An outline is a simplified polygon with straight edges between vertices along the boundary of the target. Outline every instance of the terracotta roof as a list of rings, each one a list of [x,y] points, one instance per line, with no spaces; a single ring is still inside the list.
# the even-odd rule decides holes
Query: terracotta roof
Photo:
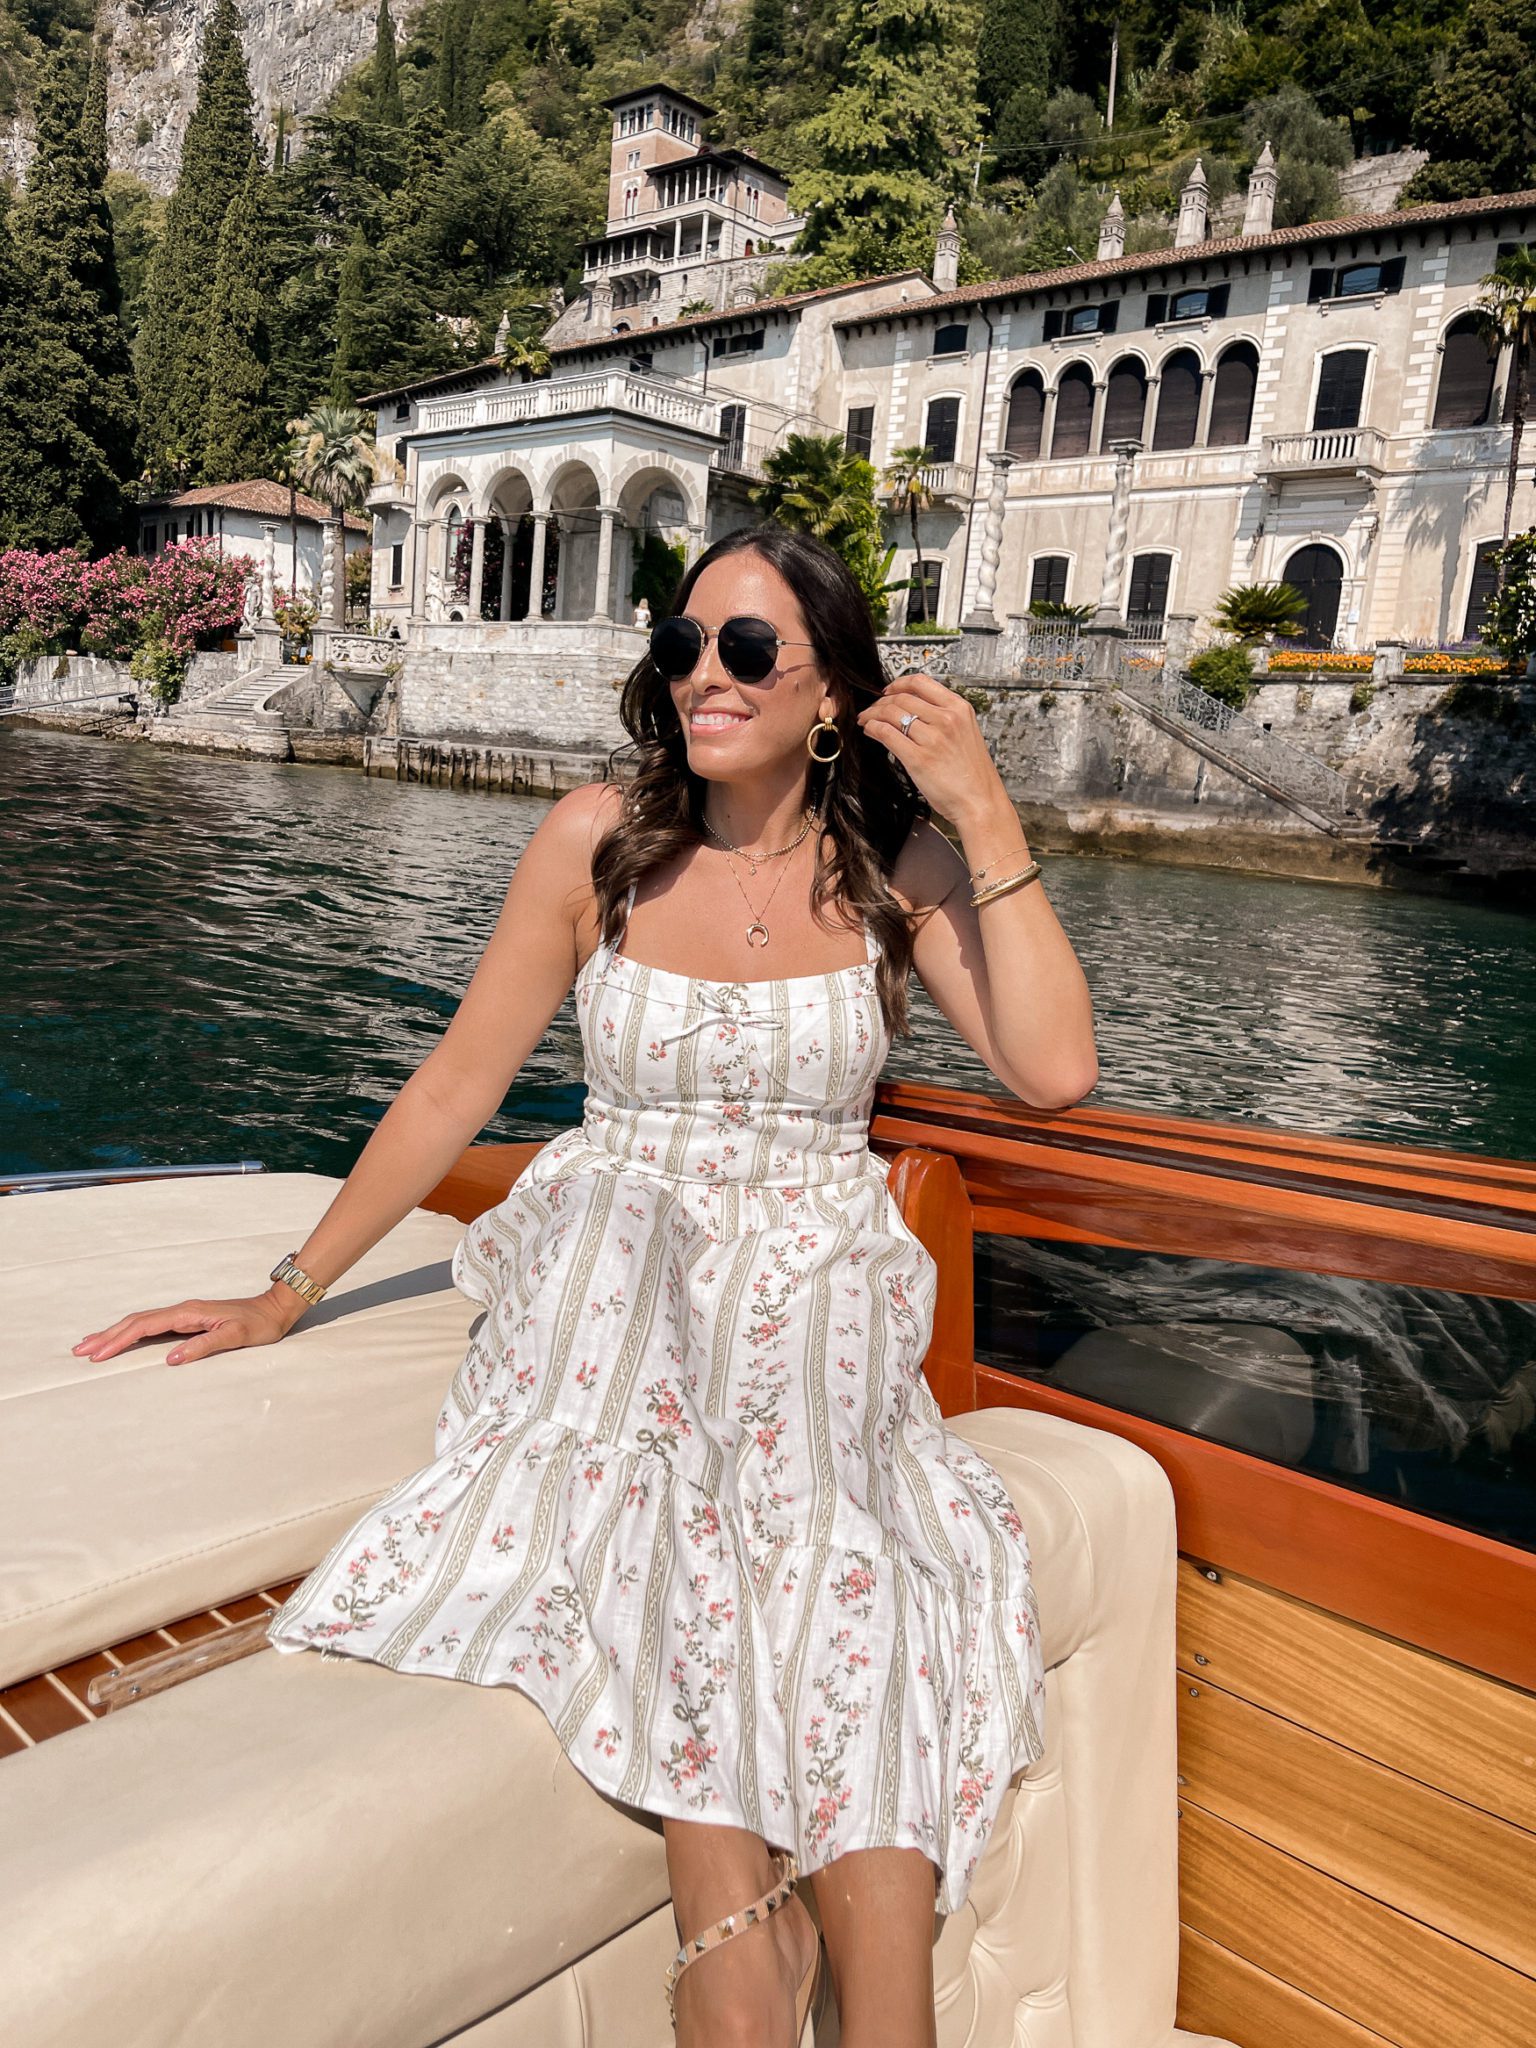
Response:
[[[177,493],[160,495],[141,501],[141,510],[153,507],[181,508],[214,505],[230,510],[247,512],[266,519],[287,519],[289,515],[289,487],[271,479],[255,479],[234,483],[196,487]],[[321,524],[330,518],[329,507],[301,490],[296,495],[295,505],[299,518]],[[354,514],[347,514],[344,523],[351,531],[370,532],[370,523]]]
[[[634,87],[599,101],[599,105],[612,108],[649,93],[664,94],[702,111],[707,115],[715,113],[716,109],[685,91],[660,81],[654,81],[645,85]]]
[[[844,282],[697,315],[681,320],[549,346],[549,355],[557,359],[600,349],[633,349],[646,346],[656,339],[665,339],[758,314],[797,308],[813,301],[883,285],[910,281],[928,289],[921,305],[931,304],[931,281],[914,269]],[[368,394],[357,402],[372,409],[386,400],[446,388],[460,382],[473,383],[501,368],[500,359],[493,356],[401,386]]]
[[[1264,235],[1223,237],[1175,250],[1171,247],[1121,257],[1083,262],[1047,271],[982,282],[924,299],[910,310],[939,311],[1085,283],[1121,279],[1231,255],[1324,243],[1356,236],[1407,230],[1423,225],[1536,210],[1536,189],[1517,193],[1431,204],[1385,213],[1360,215],[1280,229]],[[836,319],[836,328],[851,328],[903,309],[881,308]]]

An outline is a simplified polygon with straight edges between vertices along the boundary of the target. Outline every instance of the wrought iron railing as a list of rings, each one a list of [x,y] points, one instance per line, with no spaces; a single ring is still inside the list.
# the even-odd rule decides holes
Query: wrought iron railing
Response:
[[[999,636],[995,659],[1000,673],[1023,681],[1066,682],[1081,680],[1089,668],[1081,628],[1070,622],[1022,618],[1009,621]]]
[[[1266,729],[1261,723],[1216,698],[1174,670],[1137,667],[1123,663],[1119,687],[1137,700],[1160,710],[1178,722],[1210,736],[1223,753],[1288,794],[1326,814],[1338,815],[1346,809],[1347,787],[1344,776],[1323,760]]]

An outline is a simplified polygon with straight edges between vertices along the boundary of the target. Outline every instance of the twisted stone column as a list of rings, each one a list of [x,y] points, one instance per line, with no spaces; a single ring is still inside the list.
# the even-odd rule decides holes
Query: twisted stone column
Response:
[[[993,467],[983,529],[976,602],[964,622],[965,627],[981,630],[996,630],[995,599],[1000,564],[1008,472],[1018,458],[1004,450],[989,453],[987,460]]]
[[[1113,446],[1116,463],[1110,508],[1100,600],[1093,624],[1097,627],[1121,625],[1120,596],[1128,544],[1130,500],[1135,458],[1142,446],[1139,440],[1116,441]]]

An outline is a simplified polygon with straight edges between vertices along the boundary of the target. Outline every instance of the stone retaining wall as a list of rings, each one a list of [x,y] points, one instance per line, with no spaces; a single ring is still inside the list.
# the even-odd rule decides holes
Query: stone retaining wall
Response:
[[[626,628],[572,627],[548,623],[535,634],[524,628],[503,647],[487,646],[467,652],[430,644],[410,647],[397,687],[399,736],[443,741],[490,740],[548,748],[607,751],[625,739],[618,717],[618,693],[626,676],[645,649],[645,634]]]
[[[88,654],[46,655],[18,665],[13,702],[17,709],[65,706],[75,702],[104,699],[113,693],[136,696],[146,687],[131,676],[129,662]],[[181,703],[196,702],[238,680],[240,657],[235,653],[210,652],[194,654],[182,690]]]

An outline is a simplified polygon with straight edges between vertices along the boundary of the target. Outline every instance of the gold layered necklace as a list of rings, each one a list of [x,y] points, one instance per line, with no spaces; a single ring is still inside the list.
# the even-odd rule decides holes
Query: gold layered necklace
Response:
[[[815,810],[809,810],[798,834],[785,847],[763,851],[751,851],[737,846],[726,839],[705,820],[705,829],[729,855],[736,855],[748,861],[754,880],[761,862],[785,857],[802,843],[816,820]],[[781,870],[761,910],[753,904],[734,866],[730,863],[730,871],[753,919],[745,930],[748,944],[755,947],[766,947],[770,938],[769,928],[765,921],[766,913],[788,869]]]

